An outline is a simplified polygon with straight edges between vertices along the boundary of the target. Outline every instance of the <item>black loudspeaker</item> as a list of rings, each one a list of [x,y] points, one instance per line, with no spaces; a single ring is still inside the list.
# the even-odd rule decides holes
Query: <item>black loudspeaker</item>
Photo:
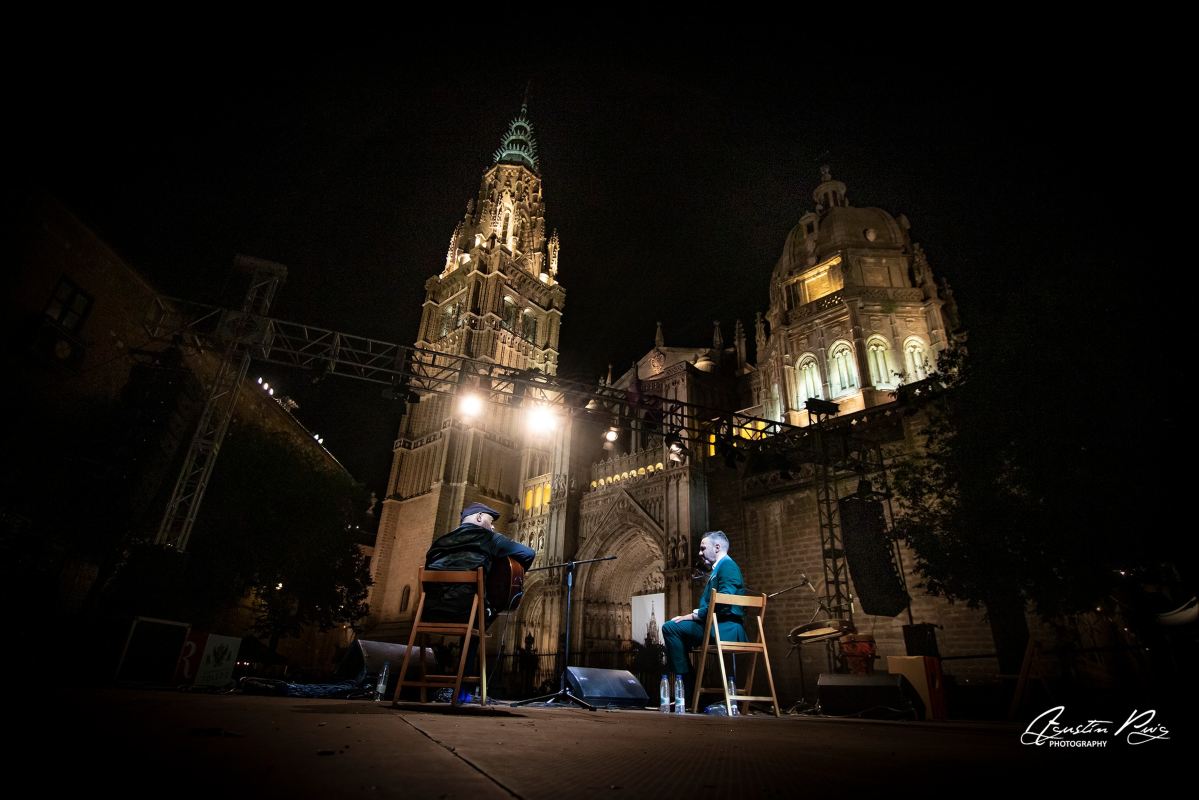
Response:
[[[887,533],[882,506],[879,501],[852,495],[839,499],[839,506],[843,543],[847,564],[863,611],[868,614],[893,617],[899,614],[910,602],[894,560],[891,540]]]
[[[868,675],[834,674],[823,673],[819,676],[817,687],[821,711],[831,716],[856,716],[879,719],[924,719],[924,707],[919,695],[902,675],[881,673]]]
[[[636,677],[626,670],[604,669],[580,667],[567,667],[566,678],[569,689],[573,695],[591,704],[603,706],[608,705],[636,707],[642,708],[648,705],[649,699],[647,694]]]

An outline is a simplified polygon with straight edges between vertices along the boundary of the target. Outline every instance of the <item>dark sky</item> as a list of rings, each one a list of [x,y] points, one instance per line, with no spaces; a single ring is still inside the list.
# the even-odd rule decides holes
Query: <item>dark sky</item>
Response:
[[[1089,320],[1120,317],[1126,299],[1111,289],[1129,252],[1113,214],[1128,198],[1114,183],[1121,171],[1132,173],[1129,108],[1114,118],[1107,102],[1108,74],[1092,67],[1085,80],[1067,65],[999,65],[949,57],[871,65],[818,63],[783,50],[771,57],[719,49],[716,55],[626,49],[559,51],[534,58],[464,50],[434,58],[386,55],[243,52],[222,58],[169,49],[64,59],[18,89],[16,102],[27,110],[20,172],[57,195],[165,293],[202,301],[233,302],[245,286],[230,269],[235,252],[283,262],[291,271],[273,309],[282,318],[408,344],[414,340],[426,279],[441,269],[448,242],[530,80],[529,113],[539,140],[548,229],[561,232],[560,280],[567,290],[561,373],[592,381],[612,362],[619,372],[652,345],[655,320],[662,320],[668,345],[704,344],[718,318],[729,341],[736,317],[752,332],[753,313],[766,309],[769,276],[789,231],[810,202],[822,162],[848,184],[851,203],[907,214],[937,274],[949,278],[977,346],[999,346],[1004,337],[1073,333]],[[302,403],[298,415],[359,478],[381,489],[398,418],[375,386],[329,381],[313,388],[305,376],[255,368]],[[1011,331],[1011,308],[1032,298],[1055,319],[1036,318],[1036,331]]]

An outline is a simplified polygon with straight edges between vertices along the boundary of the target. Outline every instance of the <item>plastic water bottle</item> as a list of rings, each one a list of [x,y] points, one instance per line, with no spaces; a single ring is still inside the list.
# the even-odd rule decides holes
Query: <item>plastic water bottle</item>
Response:
[[[735,680],[731,678],[728,681],[728,694],[731,701],[731,715],[735,716],[740,715],[739,706],[735,700],[736,690]]]
[[[386,661],[380,671],[375,694],[375,700],[381,700],[386,699],[386,695],[390,668],[390,662]]]
[[[665,713],[669,713],[671,709],[671,701],[669,679],[667,674],[663,673],[660,682],[660,700],[659,711]]]
[[[676,675],[675,682],[675,713],[680,714],[685,713],[686,705],[684,683],[682,675]]]

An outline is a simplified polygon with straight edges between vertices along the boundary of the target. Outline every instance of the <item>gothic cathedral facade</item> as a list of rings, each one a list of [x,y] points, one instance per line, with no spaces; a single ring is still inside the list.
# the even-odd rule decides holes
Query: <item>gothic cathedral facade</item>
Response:
[[[570,559],[618,557],[580,570],[574,592],[570,651],[584,653],[626,650],[632,638],[631,600],[640,595],[663,595],[662,620],[695,607],[697,586],[694,563],[699,539],[707,529],[725,529],[749,584],[761,592],[781,588],[799,571],[819,572],[821,558],[811,471],[782,479],[727,469],[710,441],[688,440],[682,448],[661,419],[607,419],[599,426],[585,415],[559,419],[557,427],[539,436],[527,436],[520,404],[489,404],[486,413],[468,417],[447,394],[427,394],[409,406],[399,429],[375,547],[367,638],[401,640],[410,624],[417,598],[416,573],[433,538],[457,526],[461,508],[482,501],[503,513],[497,528],[537,550],[536,567]],[[601,380],[605,389],[648,394],[707,408],[734,409],[750,419],[806,426],[805,402],[811,397],[838,403],[841,416],[863,420],[892,403],[897,386],[926,378],[939,353],[953,344],[958,324],[948,287],[935,282],[925,254],[911,238],[907,218],[849,204],[845,185],[824,169],[813,197],[816,208],[800,217],[769,280],[769,309],[755,321],[756,365],[747,360],[746,332],[738,320],[728,347],[718,323],[709,346],[668,346],[660,326],[653,347],[623,374]],[[510,126],[453,234],[441,270],[428,280],[416,345],[422,349],[550,376],[557,373],[565,289],[559,282],[559,238],[548,230],[533,128],[524,108]],[[561,652],[566,595],[559,574],[533,572],[507,641],[532,640],[537,653]],[[783,637],[812,599],[786,594],[767,625],[770,637]],[[899,620],[884,619],[873,624],[900,654],[903,650]],[[923,597],[913,600],[924,619],[944,620],[941,603]],[[968,650],[980,646],[973,633],[947,648]],[[909,434],[901,424],[887,435],[902,445]],[[974,618],[964,621],[985,639],[985,627]]]

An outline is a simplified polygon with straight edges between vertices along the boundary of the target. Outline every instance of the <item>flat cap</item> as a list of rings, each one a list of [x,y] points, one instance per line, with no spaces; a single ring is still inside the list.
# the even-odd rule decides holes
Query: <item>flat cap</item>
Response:
[[[468,517],[473,516],[479,513],[485,513],[491,516],[494,520],[498,520],[502,515],[496,510],[481,503],[475,503],[468,505],[461,513],[460,519],[465,519]]]

